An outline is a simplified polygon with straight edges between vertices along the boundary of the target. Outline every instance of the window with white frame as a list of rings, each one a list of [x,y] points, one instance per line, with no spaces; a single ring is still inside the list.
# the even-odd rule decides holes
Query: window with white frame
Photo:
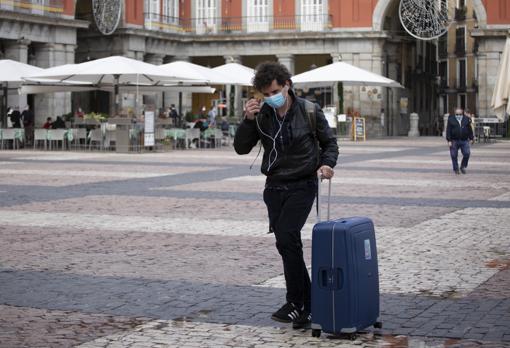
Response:
[[[159,29],[160,17],[160,0],[145,0],[144,3],[145,23],[145,27],[148,29]]]
[[[196,0],[195,7],[196,32],[200,34],[216,32],[217,30],[216,25],[217,19],[216,17],[218,8],[217,3],[218,0]]]
[[[168,26],[175,26],[179,24],[179,0],[163,0],[163,8],[164,24]]]
[[[247,32],[265,32],[269,30],[269,0],[247,0]]]
[[[0,1],[0,9],[4,9],[11,10],[14,8],[14,3],[10,1]]]
[[[35,14],[44,14],[44,10],[45,6],[48,1],[46,0],[32,0],[32,10],[31,12]]]
[[[301,18],[300,22],[302,31],[322,31],[326,23],[325,18],[326,0],[301,0]]]

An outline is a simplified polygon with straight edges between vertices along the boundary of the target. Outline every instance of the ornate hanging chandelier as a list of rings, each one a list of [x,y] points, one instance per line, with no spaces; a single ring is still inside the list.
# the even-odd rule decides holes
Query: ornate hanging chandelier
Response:
[[[448,4],[453,0],[400,0],[399,9],[399,15],[401,23],[406,31],[412,36],[421,40],[430,40],[435,39],[446,33],[451,22],[451,15],[453,11],[453,7]]]

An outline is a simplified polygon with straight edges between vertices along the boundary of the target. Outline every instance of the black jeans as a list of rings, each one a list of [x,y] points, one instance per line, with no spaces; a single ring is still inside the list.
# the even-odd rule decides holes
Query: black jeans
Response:
[[[286,185],[266,185],[264,192],[264,201],[267,206],[270,226],[275,235],[276,241],[276,247],[282,258],[287,291],[286,298],[287,302],[291,302],[299,306],[304,306],[305,310],[310,311],[311,307],[311,290],[310,279],[303,256],[303,245],[301,239],[301,230],[305,223],[313,205],[317,190],[317,179],[313,180],[307,180]]]

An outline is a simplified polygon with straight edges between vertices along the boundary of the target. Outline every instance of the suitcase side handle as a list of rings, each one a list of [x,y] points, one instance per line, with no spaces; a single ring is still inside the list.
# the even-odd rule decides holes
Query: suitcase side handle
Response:
[[[343,270],[340,268],[320,268],[319,271],[319,286],[326,289],[331,290],[338,290],[342,289],[344,281],[343,276]]]
[[[317,223],[321,222],[321,183],[323,179],[320,173],[318,173],[318,185],[316,202],[317,218]],[[326,179],[324,180],[328,180],[328,190],[327,211],[327,216],[326,220],[330,220],[330,212],[331,190],[331,179]]]

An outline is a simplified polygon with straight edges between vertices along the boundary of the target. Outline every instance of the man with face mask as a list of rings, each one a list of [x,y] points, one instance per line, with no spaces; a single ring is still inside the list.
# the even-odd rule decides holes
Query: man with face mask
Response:
[[[275,235],[277,249],[282,258],[287,291],[285,304],[272,315],[273,320],[292,323],[294,328],[307,328],[311,323],[310,280],[303,256],[301,232],[313,205],[317,191],[317,173],[328,179],[332,177],[338,156],[337,142],[321,109],[316,105],[312,105],[312,112],[308,111],[307,102],[293,93],[291,77],[286,67],[278,63],[268,62],[258,66],[253,82],[255,89],[264,96],[264,103],[257,99],[250,99],[246,104],[244,118],[235,135],[234,146],[237,154],[247,154],[260,141],[264,149],[261,172],[267,176],[264,192],[264,199],[268,212],[270,229]]]
[[[454,174],[466,174],[466,168],[467,168],[470,155],[470,146],[469,142],[474,143],[474,138],[473,129],[471,125],[471,119],[465,115],[462,108],[457,108],[454,115],[449,116],[446,131],[446,138],[448,142],[453,168]],[[458,163],[458,154],[459,148],[463,156],[460,169]]]

